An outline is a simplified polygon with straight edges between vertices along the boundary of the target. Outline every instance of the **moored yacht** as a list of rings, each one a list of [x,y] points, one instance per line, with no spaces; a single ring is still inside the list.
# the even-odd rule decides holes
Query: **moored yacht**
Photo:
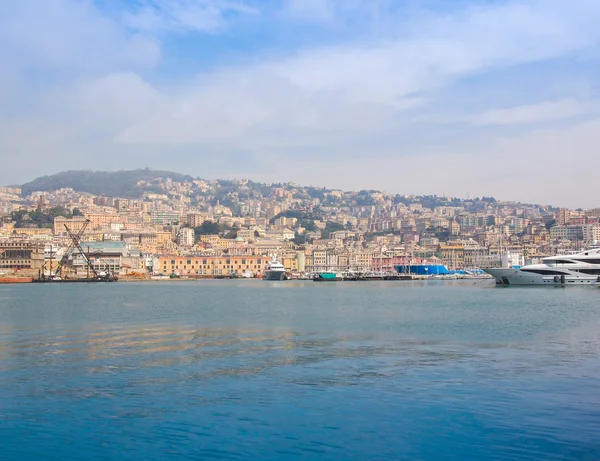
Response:
[[[269,281],[278,280],[287,280],[288,278],[287,272],[282,264],[276,260],[273,260],[269,263],[268,263],[265,269],[263,280],[271,280]]]
[[[535,285],[558,286],[583,285],[592,285],[600,283],[600,248],[595,248],[574,254],[555,256],[543,258],[541,263],[527,265],[520,267],[486,268],[482,270],[495,277],[498,284],[507,286],[514,285]]]

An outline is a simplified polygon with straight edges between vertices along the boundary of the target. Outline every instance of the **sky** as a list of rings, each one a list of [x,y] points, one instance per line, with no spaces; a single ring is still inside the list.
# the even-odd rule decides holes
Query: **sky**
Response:
[[[0,4],[0,184],[15,184],[68,169],[114,170],[147,167],[170,170],[205,178],[246,178],[266,182],[288,182],[353,190],[368,188],[403,194],[432,194],[464,197],[493,196],[499,199],[581,208],[600,206],[600,6],[599,0],[268,0],[19,0]]]

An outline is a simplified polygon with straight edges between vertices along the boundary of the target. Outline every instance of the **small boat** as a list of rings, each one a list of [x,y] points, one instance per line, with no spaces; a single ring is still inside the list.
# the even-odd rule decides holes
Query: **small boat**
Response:
[[[331,282],[342,281],[344,280],[343,276],[342,276],[336,272],[332,271],[325,271],[327,272],[323,272],[319,273],[314,276],[313,281],[318,282]]]

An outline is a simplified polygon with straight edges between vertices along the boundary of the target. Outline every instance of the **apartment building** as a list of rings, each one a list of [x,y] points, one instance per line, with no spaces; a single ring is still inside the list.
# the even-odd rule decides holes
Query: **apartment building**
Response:
[[[67,218],[60,216],[54,218],[53,230],[53,234],[58,235],[66,232],[65,224],[71,232],[77,233],[85,224],[87,220],[85,217],[79,216],[71,218]]]
[[[262,274],[266,266],[272,258],[265,256],[240,255],[240,256],[227,255],[217,256],[171,256],[159,256],[158,267],[153,270],[164,275],[169,275],[173,273],[179,275],[228,275],[232,273],[241,273],[245,271],[251,271],[257,274]]]

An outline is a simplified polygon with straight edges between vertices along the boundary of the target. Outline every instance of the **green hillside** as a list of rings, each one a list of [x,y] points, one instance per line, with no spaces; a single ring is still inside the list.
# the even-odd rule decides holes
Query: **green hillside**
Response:
[[[71,188],[77,191],[112,197],[139,197],[143,191],[136,185],[138,181],[143,180],[149,181],[158,178],[170,178],[175,181],[182,181],[195,179],[190,176],[167,171],[144,169],[111,172],[83,170],[77,171],[67,171],[48,176],[39,177],[21,186],[24,196],[36,191],[50,191],[62,188]]]

